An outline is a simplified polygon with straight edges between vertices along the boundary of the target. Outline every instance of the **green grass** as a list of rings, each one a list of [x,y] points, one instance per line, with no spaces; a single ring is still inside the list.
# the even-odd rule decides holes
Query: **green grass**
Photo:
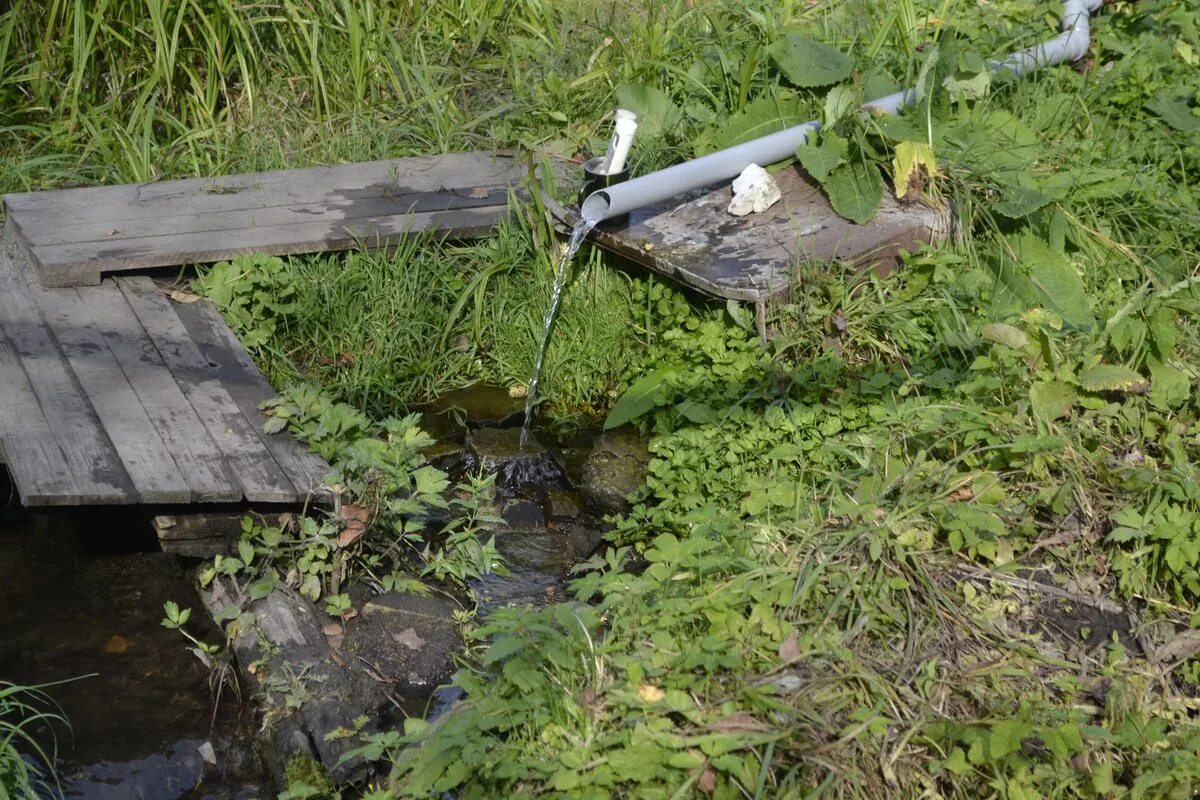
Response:
[[[38,796],[43,791],[52,791],[57,780],[54,770],[56,751],[46,752],[33,736],[32,729],[43,724],[65,722],[60,714],[46,710],[53,705],[41,687],[22,686],[0,680],[0,800],[24,800]]]
[[[977,59],[1048,37],[1057,23],[1059,2],[685,2],[566,3],[476,0],[429,5],[332,2],[136,4],[16,3],[0,24],[0,185],[21,188],[247,170],[495,146],[569,155],[602,147],[606,115],[619,99],[639,105],[644,125],[634,165],[641,172],[733,140],[748,127],[822,115],[827,90],[791,87],[766,51],[779,36],[799,32],[854,55],[847,89],[867,96],[934,74],[933,101],[902,122],[847,120],[837,130],[869,167],[888,175],[899,142],[931,144],[939,165],[934,187],[954,203],[960,226],[953,242],[913,256],[892,279],[872,280],[827,265],[797,264],[798,290],[770,312],[774,338],[762,347],[743,308],[701,303],[593,253],[579,261],[549,356],[547,416],[567,424],[603,415],[616,395],[651,439],[654,457],[641,503],[611,534],[614,550],[580,569],[572,600],[538,612],[496,613],[477,631],[458,681],[469,699],[432,726],[413,720],[368,742],[368,755],[392,761],[392,774],[371,797],[832,797],[1161,798],[1194,796],[1199,782],[1195,634],[1200,568],[1197,312],[1200,16],[1183,0],[1110,4],[1096,22],[1092,58],[953,104],[936,88],[941,77],[971,80]],[[557,244],[536,208],[474,245],[411,241],[394,253],[241,261],[204,279],[279,386],[303,378],[377,420],[465,381],[526,382],[552,277]],[[1030,577],[1069,595],[1125,604],[1138,619],[1126,641],[1046,630],[1036,602],[1013,584]],[[311,421],[331,456],[340,444],[328,426]]]

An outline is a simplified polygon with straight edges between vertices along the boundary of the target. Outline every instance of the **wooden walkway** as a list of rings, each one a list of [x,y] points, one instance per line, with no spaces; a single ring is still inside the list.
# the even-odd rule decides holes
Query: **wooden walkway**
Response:
[[[317,493],[328,466],[289,436],[262,433],[266,418],[256,406],[275,394],[210,302],[183,304],[172,302],[149,277],[125,277],[78,289],[44,289],[21,254],[6,246],[0,256],[0,453],[25,505],[160,504],[254,502],[299,503]]]
[[[488,153],[450,154],[229,176],[5,195],[5,234],[29,255],[47,287],[97,285],[103,274],[155,267],[214,262],[245,253],[292,254],[386,246],[411,233],[436,230],[464,239],[488,234],[507,210],[508,195],[526,174],[526,167],[514,158]]]
[[[506,212],[509,195],[526,171],[511,158],[468,153],[216,178],[6,195],[6,224],[0,240],[0,453],[25,505],[237,503],[302,503],[317,493],[329,466],[285,434],[265,435],[259,404],[276,394],[210,302],[174,303],[150,277],[106,274],[219,260],[243,253],[289,254],[385,245],[416,231],[435,231],[459,239],[486,234]]]

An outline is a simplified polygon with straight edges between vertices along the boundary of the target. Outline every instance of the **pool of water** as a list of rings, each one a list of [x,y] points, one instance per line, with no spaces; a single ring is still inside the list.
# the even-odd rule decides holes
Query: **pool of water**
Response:
[[[40,741],[57,750],[62,797],[92,800],[270,797],[274,794],[265,766],[254,748],[252,708],[226,692],[214,716],[208,669],[187,649],[183,636],[160,625],[163,603],[169,600],[197,608],[195,630],[218,642],[218,633],[202,619],[191,585],[176,558],[159,552],[152,529],[137,513],[118,509],[39,512],[19,508],[5,479],[0,480],[0,679],[21,684],[62,683],[45,689],[71,725],[37,730]]]

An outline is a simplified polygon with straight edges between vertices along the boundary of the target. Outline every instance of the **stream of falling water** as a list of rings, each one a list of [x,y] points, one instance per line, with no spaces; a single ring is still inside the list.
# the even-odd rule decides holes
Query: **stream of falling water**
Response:
[[[598,224],[597,220],[582,219],[575,225],[558,265],[553,287],[550,305],[544,318],[543,328],[526,397],[524,419],[520,436],[520,448],[525,449],[532,427],[534,406],[536,401],[540,377],[547,349],[552,326],[558,310],[566,284],[568,266],[590,231]]]

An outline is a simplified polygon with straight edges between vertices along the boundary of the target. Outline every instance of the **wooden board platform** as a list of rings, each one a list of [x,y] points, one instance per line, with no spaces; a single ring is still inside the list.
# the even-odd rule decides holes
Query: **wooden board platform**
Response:
[[[506,212],[508,196],[526,174],[526,166],[512,157],[487,153],[457,153],[443,155],[228,176],[4,195],[6,238],[26,251],[46,287],[98,285],[103,274],[155,267],[212,262],[251,252],[281,255],[391,245],[408,233],[438,231],[461,239],[486,235]]]
[[[951,228],[950,212],[919,204],[903,205],[887,192],[880,212],[866,225],[857,225],[836,215],[823,193],[796,167],[786,167],[774,176],[784,197],[764,213],[738,217],[728,214],[731,181],[722,182],[631,213],[628,223],[601,225],[589,237],[598,245],[711,296],[756,303],[787,294],[799,265],[843,260],[857,266],[890,268],[902,248],[914,252],[920,245],[948,238]],[[556,208],[556,214],[570,226],[578,219],[574,210]]]
[[[275,394],[210,302],[173,303],[149,277],[119,277],[91,287],[47,289],[41,286],[32,264],[4,237],[0,238],[0,453],[25,505],[151,504],[256,502],[301,504],[317,493],[329,466],[289,436],[263,434],[265,417],[256,405]]]

